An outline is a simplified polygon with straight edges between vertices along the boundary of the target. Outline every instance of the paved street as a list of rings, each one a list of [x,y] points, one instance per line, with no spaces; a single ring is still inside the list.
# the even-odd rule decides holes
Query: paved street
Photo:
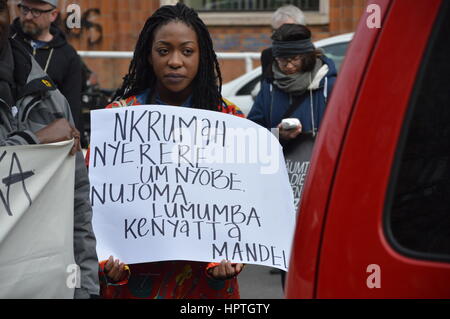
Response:
[[[270,272],[271,268],[267,267],[252,265],[248,265],[239,276],[240,294],[242,299],[280,299],[284,298],[281,286],[281,278],[280,274],[271,274]]]

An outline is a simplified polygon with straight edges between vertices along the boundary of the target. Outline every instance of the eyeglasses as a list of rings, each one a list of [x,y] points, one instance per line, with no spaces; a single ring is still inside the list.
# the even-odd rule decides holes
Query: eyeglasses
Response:
[[[300,66],[301,62],[301,58],[298,54],[298,56],[291,57],[289,58],[279,57],[275,58],[280,67],[286,67],[290,62],[293,66],[297,67]]]
[[[18,8],[19,8],[22,15],[26,16],[30,11],[34,18],[37,18],[42,15],[40,14],[47,13],[48,13],[54,10],[56,8],[52,8],[47,10],[42,10],[34,8],[30,8],[22,4],[18,4]]]

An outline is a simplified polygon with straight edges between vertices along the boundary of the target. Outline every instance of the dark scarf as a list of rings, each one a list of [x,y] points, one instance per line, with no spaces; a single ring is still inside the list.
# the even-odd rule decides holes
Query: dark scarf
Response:
[[[14,67],[14,61],[11,46],[8,40],[0,53],[0,98],[10,107],[14,105],[15,101],[15,92]]]

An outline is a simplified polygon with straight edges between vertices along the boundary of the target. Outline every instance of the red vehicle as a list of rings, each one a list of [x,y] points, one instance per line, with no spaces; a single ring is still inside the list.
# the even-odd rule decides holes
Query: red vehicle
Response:
[[[450,298],[450,37],[450,0],[378,0],[368,2],[374,10],[364,14],[348,51],[325,115],[313,154],[297,223],[286,287],[286,298]],[[368,22],[375,18],[377,7],[381,18],[381,28],[370,28]]]

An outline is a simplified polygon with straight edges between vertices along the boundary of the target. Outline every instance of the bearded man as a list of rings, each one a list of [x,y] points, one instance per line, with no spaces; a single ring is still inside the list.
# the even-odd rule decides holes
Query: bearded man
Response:
[[[56,85],[60,92],[65,96],[69,103],[76,128],[83,134],[83,126],[81,122],[81,104],[82,74],[81,61],[76,51],[67,41],[62,31],[54,24],[59,14],[59,10],[57,7],[58,0],[24,0],[18,4],[19,10],[19,17],[14,20],[11,29],[11,36],[15,39],[19,40],[34,57],[39,64],[50,77]]]

